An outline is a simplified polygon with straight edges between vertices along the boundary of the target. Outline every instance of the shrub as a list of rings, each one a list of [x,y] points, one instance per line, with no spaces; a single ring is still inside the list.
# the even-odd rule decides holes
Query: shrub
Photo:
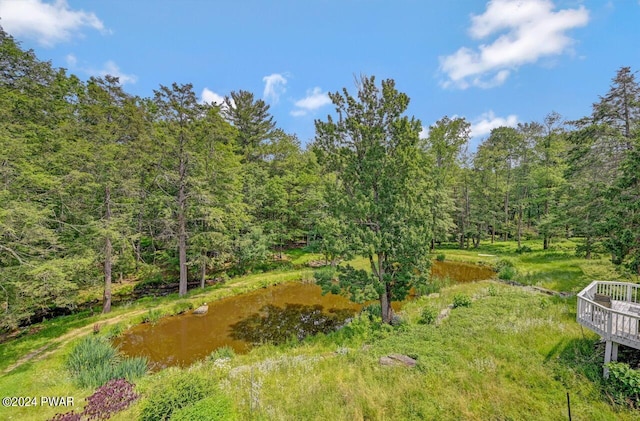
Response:
[[[496,270],[500,279],[507,280],[512,280],[517,276],[517,271],[514,264],[511,260],[507,259],[500,259],[496,264]]]
[[[211,393],[211,391],[215,386],[212,381],[200,374],[187,371],[175,370],[169,369],[164,376],[159,378],[158,383],[149,397],[144,403],[139,419],[142,421],[148,421],[165,420],[171,418],[174,412],[193,404],[201,400]]]
[[[235,351],[229,346],[224,346],[216,349],[207,356],[207,361],[211,361],[212,362],[221,359],[226,359],[226,358],[230,359],[234,357],[235,355]]]
[[[139,357],[133,358],[121,359],[113,346],[106,338],[98,336],[87,336],[73,349],[66,362],[66,366],[80,387],[88,387],[95,388],[103,385],[112,379],[119,378],[126,378],[131,381],[147,373],[147,359]]]
[[[418,322],[418,323],[423,324],[432,324],[436,321],[438,314],[437,310],[431,307],[424,307],[422,310],[420,318]]]
[[[361,314],[365,315],[372,321],[377,320],[382,318],[382,313],[381,306],[379,302],[375,302],[364,306],[361,310]]]
[[[490,285],[488,288],[488,292],[489,296],[497,296],[498,294],[497,288],[493,285]]]
[[[454,296],[453,303],[453,308],[464,307],[470,307],[472,302],[470,297],[466,295],[462,294],[457,294]]]
[[[446,258],[445,254],[439,254],[436,256],[436,260],[441,262],[445,261],[445,256]]]
[[[214,421],[218,420],[229,421],[238,420],[237,415],[231,400],[226,395],[216,394],[216,395],[208,397],[199,401],[194,404],[175,411],[171,417],[171,421]]]
[[[607,364],[609,371],[609,376],[608,383],[610,390],[614,396],[614,399],[620,403],[625,403],[632,407],[637,407],[640,402],[640,371],[631,369],[628,364],[617,362],[611,362]]]

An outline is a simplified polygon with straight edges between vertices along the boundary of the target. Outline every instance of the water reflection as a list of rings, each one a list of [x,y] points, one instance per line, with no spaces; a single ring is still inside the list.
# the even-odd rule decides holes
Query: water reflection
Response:
[[[346,320],[354,315],[355,309],[340,309],[332,308],[327,312],[323,311],[323,306],[319,305],[285,304],[284,308],[273,305],[267,305],[262,308],[259,313],[255,313],[247,318],[230,326],[230,336],[235,339],[244,341],[255,345],[263,343],[281,344],[293,338],[301,340],[307,336],[319,333],[327,333],[335,330],[344,324]]]

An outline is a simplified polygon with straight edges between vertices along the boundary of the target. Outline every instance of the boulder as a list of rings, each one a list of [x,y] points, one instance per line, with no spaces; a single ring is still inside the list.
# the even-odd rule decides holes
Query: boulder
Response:
[[[208,305],[205,304],[197,308],[193,311],[193,314],[203,315],[207,313],[208,311]]]
[[[379,363],[382,365],[391,366],[400,366],[413,367],[417,364],[416,360],[408,356],[400,354],[389,354],[388,356],[384,356],[379,359]]]

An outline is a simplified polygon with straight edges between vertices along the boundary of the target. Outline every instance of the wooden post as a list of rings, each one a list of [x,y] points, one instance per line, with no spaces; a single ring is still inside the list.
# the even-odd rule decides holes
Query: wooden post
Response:
[[[617,361],[618,357],[618,348],[619,344],[617,342],[613,342],[612,345],[612,349],[611,360],[613,361]]]
[[[611,361],[612,351],[612,341],[608,340],[606,341],[605,352],[605,357],[604,362],[603,375],[605,379],[608,379],[609,375],[609,370],[607,366],[607,364]]]

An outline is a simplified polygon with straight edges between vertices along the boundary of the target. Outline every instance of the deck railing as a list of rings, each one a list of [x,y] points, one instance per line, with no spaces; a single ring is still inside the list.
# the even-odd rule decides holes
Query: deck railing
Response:
[[[577,322],[600,334],[606,341],[611,341],[638,349],[640,349],[640,336],[639,332],[640,322],[640,313],[629,312],[605,306],[594,300],[596,293],[610,297],[614,306],[618,306],[615,302],[622,303],[623,308],[640,304],[640,285],[620,282],[594,281],[577,295],[578,303]]]

